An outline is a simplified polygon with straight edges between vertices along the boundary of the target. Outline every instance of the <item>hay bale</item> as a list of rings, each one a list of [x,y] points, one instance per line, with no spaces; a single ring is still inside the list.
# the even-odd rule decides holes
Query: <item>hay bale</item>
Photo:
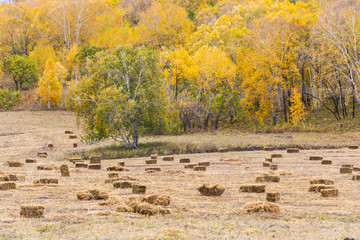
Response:
[[[145,194],[146,190],[146,186],[145,185],[133,184],[132,187],[132,193],[135,194]]]
[[[145,160],[145,163],[148,164],[157,164],[157,160],[155,159],[151,159],[149,160]]]
[[[114,167],[109,167],[108,166],[107,171],[129,171],[129,169],[127,168],[116,166],[112,166]]]
[[[93,199],[98,200],[107,200],[109,198],[108,194],[104,191],[96,189],[91,189],[93,190],[88,190],[88,192],[92,195]]]
[[[256,177],[256,180],[254,181],[259,182],[280,182],[280,177],[275,175],[263,174],[262,176]]]
[[[332,163],[332,161],[330,160],[322,160],[321,164],[324,165],[331,165]]]
[[[77,135],[69,135],[69,139],[77,139]]]
[[[108,176],[110,178],[118,178],[118,173],[109,173]]]
[[[321,189],[321,191],[320,192],[322,197],[337,197],[339,196],[339,192],[337,188],[336,190],[335,188],[333,189]]]
[[[287,151],[287,153],[299,153],[299,149],[297,148],[288,148]]]
[[[348,164],[344,164],[340,167],[349,168],[353,168],[353,165]]]
[[[352,180],[359,181],[360,179],[360,175],[353,175],[352,178]]]
[[[198,166],[206,166],[204,167],[209,166],[210,166],[210,162],[200,162],[199,161]]]
[[[60,169],[61,173],[61,176],[68,177],[70,176],[69,171],[69,167],[66,165],[61,165]]]
[[[47,154],[48,156],[47,152],[38,152],[37,155],[38,157],[43,158],[47,158]]]
[[[120,189],[128,188],[132,188],[133,185],[138,183],[134,182],[126,181],[117,181],[113,183],[113,187],[116,188],[122,188]]]
[[[76,163],[75,166],[77,168],[88,168],[88,164],[80,163]]]
[[[139,200],[143,202],[145,202],[156,205],[164,206],[168,206],[170,203],[170,196],[166,195],[152,195],[145,197],[145,196],[140,198]]]
[[[271,154],[271,158],[282,158],[282,154]]]
[[[78,146],[78,144],[77,143],[73,143],[73,148],[77,148]]]
[[[188,158],[183,158],[178,161],[181,163],[190,163],[190,159]]]
[[[158,156],[154,154],[155,155],[151,155],[150,158],[154,160],[156,160]]]
[[[223,194],[225,190],[225,187],[221,186],[217,184],[211,187],[209,184],[204,184],[198,188],[198,190],[202,195],[207,196],[219,196]]]
[[[88,167],[88,169],[99,170],[101,170],[101,165],[97,164],[89,164]]]
[[[122,162],[118,162],[118,165],[124,167],[125,166],[125,162],[123,160]]]
[[[219,147],[218,152],[223,153],[229,152],[229,149],[227,148],[220,148]]]
[[[270,166],[270,170],[277,170],[278,169],[278,165],[274,164],[271,164]]]
[[[356,145],[352,145],[347,147],[349,148],[347,149],[358,149],[360,147]]]
[[[10,163],[9,161],[9,167],[22,167],[23,164],[19,162],[15,162],[11,161]]]
[[[278,192],[268,192],[267,195],[266,200],[270,202],[278,202],[280,199],[280,193]]]
[[[168,206],[170,203],[170,196],[166,195],[161,195],[157,197],[153,204],[156,205],[164,206]]]
[[[34,180],[33,183],[34,184],[58,184],[58,179],[56,178],[41,178],[43,179]]]
[[[73,134],[73,131],[67,130],[65,130],[65,134]]]
[[[160,214],[168,214],[171,212],[158,206],[150,204],[151,203],[136,201],[132,201],[130,204],[130,206],[133,210],[133,212],[148,216],[150,216]]]
[[[38,165],[37,168],[37,170],[47,170],[48,171],[56,169],[55,168],[55,166],[53,165]]]
[[[313,161],[323,160],[323,157],[321,156],[310,156],[309,160],[315,160]]]
[[[118,206],[116,210],[116,212],[133,212],[133,208],[130,206],[123,204],[122,204]]]
[[[197,166],[193,168],[195,172],[196,171],[206,171],[206,167],[201,166]]]
[[[36,160],[34,159],[27,159],[26,158],[25,163],[36,163]]]
[[[148,171],[156,172],[160,172],[161,170],[161,168],[156,168],[150,167],[152,168],[145,168],[145,172],[150,172]]]
[[[352,170],[354,169],[347,167],[341,167],[340,170],[340,174],[345,174],[352,173]]]
[[[276,214],[280,213],[280,206],[276,204],[268,202],[257,202],[253,203],[248,203],[245,205],[243,207],[242,211],[246,213],[276,213]]]
[[[81,191],[83,192],[78,192],[76,195],[77,199],[80,200],[91,200],[93,199],[93,195],[88,191]]]
[[[29,218],[41,218],[43,217],[45,208],[42,206],[21,206],[20,213],[20,217]]]
[[[14,174],[7,174],[5,175],[1,175],[0,177],[0,181],[16,181],[21,180]]]
[[[333,189],[336,187],[332,185],[317,184],[312,185],[310,186],[308,191],[311,192],[319,193],[322,189]]]
[[[353,169],[353,171],[357,171],[356,172],[360,171],[360,167],[358,166],[354,166]]]
[[[163,157],[163,161],[174,161],[174,157],[166,156],[168,157]]]
[[[198,165],[196,164],[185,164],[184,167],[185,169],[189,168],[192,169]]]
[[[320,178],[321,179],[314,179],[310,180],[310,184],[314,184],[329,185],[333,185],[334,183],[334,181],[332,180]]]
[[[270,163],[268,162],[263,162],[263,167],[270,167]]]
[[[265,162],[271,162],[269,163],[273,162],[272,158],[265,158]]]
[[[90,162],[88,163],[93,164],[101,164],[101,160],[99,159],[90,159]]]
[[[54,147],[52,143],[50,143],[46,146],[48,146],[48,148],[53,148]]]
[[[264,151],[273,151],[274,150],[273,147],[264,147]]]
[[[82,161],[82,159],[78,157],[71,157],[73,158],[69,158],[69,160],[71,163],[75,163],[79,161]]]
[[[265,192],[265,185],[259,185],[253,184],[251,185],[244,185],[240,186],[240,187],[239,191],[242,192],[257,193],[261,193]]]
[[[7,190],[16,189],[16,184],[13,182],[6,182],[4,183],[0,183],[0,190]]]

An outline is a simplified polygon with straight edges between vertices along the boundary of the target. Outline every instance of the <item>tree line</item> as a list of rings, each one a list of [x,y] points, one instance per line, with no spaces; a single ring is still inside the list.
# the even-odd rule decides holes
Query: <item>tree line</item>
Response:
[[[221,125],[238,124],[250,122],[262,125],[275,125],[285,123],[301,127],[308,112],[323,108],[329,111],[336,120],[354,116],[360,106],[359,57],[360,35],[360,0],[310,0],[306,1],[278,0],[102,0],[29,0],[3,3],[0,7],[0,54],[2,79],[12,79],[16,90],[21,90],[24,83],[35,83],[40,101],[49,108],[58,104],[64,96],[63,90],[68,89],[67,105],[86,119],[90,138],[97,140],[106,137],[120,138],[128,145],[137,146],[137,133],[147,131],[157,132],[196,129],[218,129]]]

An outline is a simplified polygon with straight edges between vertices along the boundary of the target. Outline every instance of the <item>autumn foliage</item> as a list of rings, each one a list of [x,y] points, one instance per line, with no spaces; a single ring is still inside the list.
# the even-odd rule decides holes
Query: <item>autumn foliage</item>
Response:
[[[152,76],[148,71],[156,74],[156,88],[149,86],[140,91],[153,91],[152,96],[162,102],[166,109],[161,109],[166,125],[174,131],[194,129],[216,129],[222,126],[250,124],[263,126],[283,124],[305,127],[305,120],[308,112],[326,109],[338,120],[352,116],[360,109],[360,37],[360,0],[319,1],[261,0],[219,0],[215,1],[161,0],[147,1],[113,0],[32,0],[0,5],[0,54],[2,79],[12,79],[17,89],[21,90],[23,84],[34,84],[40,77],[38,93],[42,104],[50,106],[59,104],[62,89],[87,91],[87,99],[95,96],[124,97],[128,104],[120,108],[126,112],[136,108],[148,113],[147,117],[152,118],[159,109],[147,112],[144,105],[139,106],[137,101],[132,102],[126,97],[129,90],[120,80],[130,78],[127,72],[117,70],[119,66],[109,66],[105,61],[120,62],[130,56],[117,49],[131,48],[135,51],[152,52],[155,64],[148,65],[138,77]],[[73,97],[71,105],[78,114],[86,104],[80,98]],[[92,89],[88,84],[96,79],[104,84]],[[111,120],[97,118],[98,124],[108,125]],[[117,88],[108,88],[107,83],[111,79]],[[103,136],[109,136],[108,129],[103,128]],[[32,66],[23,70],[17,66]],[[102,110],[106,106],[96,102]],[[140,66],[131,66],[136,70]]]

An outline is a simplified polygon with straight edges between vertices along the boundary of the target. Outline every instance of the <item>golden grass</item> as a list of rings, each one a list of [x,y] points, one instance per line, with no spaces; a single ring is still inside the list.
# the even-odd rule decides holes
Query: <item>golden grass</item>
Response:
[[[232,239],[270,239],[325,239],[332,238],[359,237],[360,193],[359,182],[351,180],[352,175],[340,174],[339,169],[341,165],[348,164],[356,165],[360,155],[360,151],[345,148],[329,150],[302,150],[296,154],[289,154],[285,150],[276,150],[284,156],[274,161],[285,174],[280,173],[282,181],[266,183],[266,193],[239,193],[240,185],[255,184],[255,177],[269,172],[269,168],[262,168],[262,162],[270,153],[263,151],[187,154],[173,156],[176,160],[169,162],[160,161],[155,167],[161,167],[161,172],[148,174],[144,172],[146,165],[144,161],[150,157],[123,159],[129,172],[118,172],[119,178],[127,176],[138,179],[140,183],[146,186],[146,195],[169,195],[171,199],[170,205],[165,207],[172,214],[147,217],[134,213],[115,211],[122,206],[113,202],[100,206],[97,200],[81,201],[77,200],[76,193],[90,189],[103,189],[109,196],[109,200],[118,197],[124,199],[140,196],[129,189],[114,189],[112,183],[105,183],[109,173],[106,168],[117,165],[120,159],[102,160],[102,170],[77,169],[73,163],[69,165],[70,177],[61,177],[59,166],[70,163],[63,155],[73,153],[72,142],[64,135],[64,130],[70,129],[79,134],[75,126],[75,120],[70,114],[59,112],[33,113],[25,112],[23,116],[19,113],[0,113],[0,127],[6,135],[1,136],[0,147],[1,160],[0,171],[6,174],[15,174],[27,177],[24,182],[16,182],[16,189],[0,191],[0,227],[7,230],[0,234],[2,239],[115,239],[122,235],[129,239]],[[286,134],[238,134],[224,132],[216,135],[201,133],[183,136],[146,137],[145,142],[157,139],[179,143],[186,140],[206,144],[245,143],[262,144],[271,142],[275,147],[277,143],[302,144],[309,143],[326,147],[326,142],[338,146],[354,144],[359,137],[350,133],[337,136],[330,134],[318,134],[306,133],[310,136],[293,133],[289,134],[294,138],[285,138]],[[235,211],[250,202],[265,202],[267,192],[281,192],[281,215],[264,214],[246,214]],[[325,198],[308,191],[311,179],[332,179],[340,193],[338,197]],[[19,218],[20,206],[39,205],[45,208],[43,220]],[[226,191],[216,198],[203,196],[196,189],[205,183],[219,184],[225,187]],[[190,158],[192,163],[211,162],[206,172],[197,173],[192,169],[186,169],[178,162],[182,158]],[[2,164],[10,160],[25,162],[26,157],[37,159],[37,164],[26,164],[20,168],[11,168]],[[58,186],[40,185],[32,185],[33,181],[42,178],[59,178]],[[48,158],[36,158],[36,153],[45,150],[49,141],[54,142],[54,148],[48,151]],[[319,155],[334,162],[325,166],[319,162],[307,160],[313,155]],[[53,165],[57,168],[47,171],[37,171],[37,165]],[[79,149],[86,150],[93,147],[80,143]],[[235,159],[240,161],[221,161],[221,159]],[[4,121],[4,116],[9,116],[11,120]],[[12,122],[18,124],[17,129],[12,126]],[[202,140],[194,136],[203,136]]]

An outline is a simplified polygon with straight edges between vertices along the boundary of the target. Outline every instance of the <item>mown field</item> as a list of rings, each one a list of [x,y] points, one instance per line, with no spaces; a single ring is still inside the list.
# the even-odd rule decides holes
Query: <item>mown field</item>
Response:
[[[15,174],[26,178],[16,182],[16,189],[12,190],[0,191],[0,231],[0,238],[6,239],[200,239],[329,239],[360,238],[360,181],[352,181],[352,174],[339,174],[340,165],[347,164],[359,166],[360,149],[349,150],[346,145],[358,145],[360,141],[358,133],[296,133],[258,134],[224,131],[220,131],[215,134],[203,133],[174,136],[143,137],[142,144],[170,143],[176,145],[178,149],[186,143],[196,147],[200,153],[174,155],[175,161],[165,162],[160,155],[156,167],[161,167],[161,172],[145,173],[146,161],[150,156],[121,159],[103,159],[100,170],[77,168],[67,158],[82,151],[96,151],[101,153],[118,155],[114,147],[105,147],[110,142],[100,143],[89,146],[82,143],[77,139],[69,139],[64,130],[71,130],[79,134],[80,130],[76,126],[76,120],[69,112],[8,112],[0,114],[0,171],[6,174]],[[76,193],[82,190],[99,189],[106,191],[110,198],[126,199],[138,195],[132,194],[131,189],[114,189],[111,183],[105,183],[109,173],[105,168],[116,165],[121,160],[130,171],[118,172],[119,176],[128,176],[136,178],[147,187],[146,195],[158,194],[171,196],[170,205],[165,207],[171,214],[146,217],[136,213],[116,213],[117,204],[100,206],[98,200],[82,201],[76,200]],[[242,213],[242,207],[249,202],[265,201],[266,193],[243,193],[238,191],[241,185],[255,183],[255,178],[270,171],[262,166],[263,160],[272,153],[281,153],[284,157],[272,159],[279,169],[271,173],[280,176],[280,182],[266,183],[266,192],[277,191],[282,195],[278,204],[281,209],[281,214],[259,213]],[[323,178],[334,180],[340,196],[332,198],[322,198],[319,193],[309,193],[310,179]],[[36,219],[20,218],[19,212],[22,205],[41,205],[45,207],[44,218]],[[213,148],[238,146],[256,149],[265,146],[273,146],[279,149],[272,152],[266,152],[262,150],[203,153],[210,144]],[[224,194],[218,197],[202,196],[196,189],[204,183],[219,184],[226,188]],[[179,163],[179,158],[190,158],[192,164],[207,160],[210,164],[205,172],[197,172]],[[59,170],[43,171],[37,170],[37,166],[43,164],[53,164],[56,168],[66,163],[70,168],[70,177],[62,177]],[[33,181],[40,178],[57,178],[60,183],[56,185],[34,185]],[[322,156],[327,160],[332,160],[333,165],[323,165],[318,161],[310,161],[309,157],[315,155]],[[309,149],[294,153],[287,153],[284,149],[289,146],[297,146]],[[25,164],[21,167],[8,167],[6,161],[18,161]],[[36,158],[38,151],[47,151],[48,158]],[[35,158],[37,163],[25,163],[25,158]],[[55,144],[53,149],[46,148],[49,142]],[[78,149],[71,146],[75,141],[79,144]],[[153,146],[148,152],[157,151]]]

